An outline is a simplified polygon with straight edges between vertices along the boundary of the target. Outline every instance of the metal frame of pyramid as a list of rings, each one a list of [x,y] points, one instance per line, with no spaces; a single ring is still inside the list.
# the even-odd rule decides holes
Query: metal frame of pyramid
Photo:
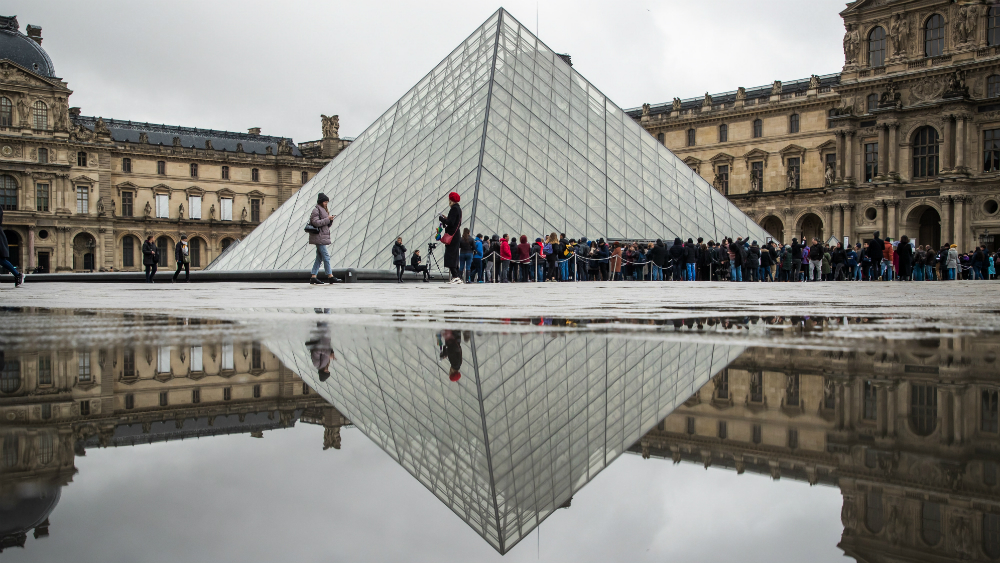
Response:
[[[208,268],[216,271],[309,269],[316,255],[302,230],[320,192],[330,196],[329,210],[338,216],[331,226],[332,260],[336,267],[390,269],[392,260],[390,250],[398,235],[413,251],[432,240],[437,215],[447,209],[447,194],[453,190],[463,196],[464,225],[474,232],[536,236],[552,232],[606,239],[657,239],[740,236],[766,240],[767,233],[655,139],[555,53],[501,8],[319,173],[233,249]]]
[[[744,351],[744,346],[700,341],[640,339],[588,332],[548,333],[496,333],[476,331],[463,342],[462,379],[449,381],[449,360],[440,359],[436,330],[386,327],[326,327],[336,360],[329,363],[330,378],[319,381],[307,344],[286,340],[265,341],[266,346],[376,444],[502,554],[508,551],[624,452]]]

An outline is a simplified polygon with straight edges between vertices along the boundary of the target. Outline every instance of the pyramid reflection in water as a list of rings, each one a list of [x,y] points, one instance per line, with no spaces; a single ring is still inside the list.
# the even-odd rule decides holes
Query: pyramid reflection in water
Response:
[[[316,255],[302,230],[320,191],[330,196],[329,210],[338,216],[331,227],[334,263],[340,267],[389,269],[393,241],[400,235],[413,250],[430,241],[437,215],[447,208],[446,194],[456,190],[462,197],[464,224],[473,232],[539,235],[554,232],[576,237],[627,239],[748,237],[763,241],[767,234],[513,18],[502,8],[396,103],[323,170],[259,226],[243,242],[211,266],[213,270],[308,269]]]
[[[590,333],[505,334],[357,327],[330,329],[320,328],[331,340],[315,338],[309,343],[269,341],[267,347],[501,553],[505,553],[641,437],[743,352],[743,347],[718,344],[634,339]],[[315,365],[316,351],[328,347],[334,352],[330,377],[320,382]],[[462,371],[458,382],[449,381],[451,365]]]

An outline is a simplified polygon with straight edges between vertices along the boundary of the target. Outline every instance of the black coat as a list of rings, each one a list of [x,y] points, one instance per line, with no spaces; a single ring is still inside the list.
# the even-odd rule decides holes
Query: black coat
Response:
[[[3,215],[3,210],[0,206],[0,258],[6,259],[10,259],[10,254],[8,242],[4,233],[2,229]]]
[[[896,251],[899,261],[899,275],[906,277],[909,276],[912,268],[913,260],[913,247],[908,243],[905,244],[901,243],[897,247]]]
[[[143,266],[157,265],[159,261],[158,249],[155,243],[151,242],[144,242],[142,246],[143,260]]]
[[[449,212],[443,222],[444,228],[444,233],[449,234],[453,236],[451,243],[446,246],[444,256],[444,266],[447,268],[453,268],[458,269],[460,266],[460,247],[461,237],[459,232],[462,220],[462,212],[459,204],[456,203],[450,207]]]
[[[697,262],[697,258],[698,250],[694,243],[687,243],[684,245],[685,259],[685,263],[693,264]]]
[[[744,262],[743,259],[743,254],[742,243],[733,242],[728,249],[734,254],[733,265],[736,266],[742,267]]]
[[[667,259],[667,250],[663,243],[658,243],[648,252],[648,259],[659,267],[663,267],[666,263]]]
[[[405,265],[405,257],[407,250],[404,245],[398,243],[398,242],[394,244],[392,249],[393,263],[395,265]]]
[[[885,246],[884,241],[876,236],[869,241],[869,245],[867,253],[873,264],[880,264],[883,259],[883,255]]]
[[[680,241],[680,239],[675,239],[674,245],[669,248],[668,255],[675,266],[684,262],[686,253],[684,246]]]

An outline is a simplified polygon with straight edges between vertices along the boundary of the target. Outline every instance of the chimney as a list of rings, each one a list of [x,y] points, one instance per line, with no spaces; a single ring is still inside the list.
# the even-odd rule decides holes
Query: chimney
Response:
[[[38,45],[42,45],[42,35],[41,37],[42,28],[39,26],[31,25],[29,24],[26,29],[27,36],[31,39],[35,41]]]
[[[248,128],[249,135],[254,136],[259,136],[261,133],[261,128],[259,127]]]

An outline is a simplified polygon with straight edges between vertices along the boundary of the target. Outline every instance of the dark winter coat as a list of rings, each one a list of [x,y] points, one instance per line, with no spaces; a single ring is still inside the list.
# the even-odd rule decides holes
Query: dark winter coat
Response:
[[[742,267],[744,263],[744,251],[741,243],[734,242],[730,245],[729,249],[733,254],[733,265],[738,267]]]
[[[648,259],[659,267],[663,267],[666,263],[667,259],[667,248],[660,242],[655,244],[648,254]]]
[[[896,247],[896,253],[899,259],[898,274],[903,277],[909,277],[911,273],[913,260],[913,247],[908,243],[905,244],[901,243]]]
[[[867,253],[873,264],[880,264],[883,259],[884,248],[885,244],[883,240],[879,238],[879,232],[875,231],[873,238],[869,242],[868,252]]]
[[[846,251],[842,248],[834,248],[832,252],[832,264],[841,264],[846,263],[847,259],[846,255]]]
[[[791,260],[794,264],[794,261],[801,261],[802,246],[798,241],[793,241],[791,245]]]
[[[675,238],[674,244],[669,248],[668,254],[674,265],[680,264],[685,262],[686,251],[680,238]]]
[[[405,265],[406,258],[405,257],[407,250],[405,246],[397,242],[394,245],[392,249],[393,263],[394,265],[401,266]]]
[[[692,264],[697,262],[698,247],[693,243],[686,243],[684,246],[685,263]]]
[[[147,242],[149,241],[143,243],[142,247],[143,259],[143,265],[146,266],[157,265],[159,261],[158,248],[154,242]]]
[[[757,268],[760,266],[761,255],[759,247],[755,246],[751,246],[748,253],[747,265],[748,267]]]
[[[461,237],[459,232],[462,220],[462,212],[459,204],[456,203],[450,207],[447,217],[442,216],[444,228],[443,234],[448,234],[453,236],[451,243],[446,246],[444,256],[444,267],[458,269],[460,266],[460,247]]]
[[[175,262],[180,263],[185,262],[185,258],[189,258],[189,256],[186,257],[184,254],[184,241],[179,241],[175,246]],[[190,255],[190,246],[188,251]]]
[[[313,209],[310,215],[310,224],[319,229],[319,233],[309,233],[309,244],[316,245],[322,245],[327,246],[331,244],[330,230],[329,227],[332,222],[328,212],[322,206],[317,204]]]
[[[824,253],[824,249],[822,245],[817,243],[813,245],[809,248],[809,261],[822,260]]]

